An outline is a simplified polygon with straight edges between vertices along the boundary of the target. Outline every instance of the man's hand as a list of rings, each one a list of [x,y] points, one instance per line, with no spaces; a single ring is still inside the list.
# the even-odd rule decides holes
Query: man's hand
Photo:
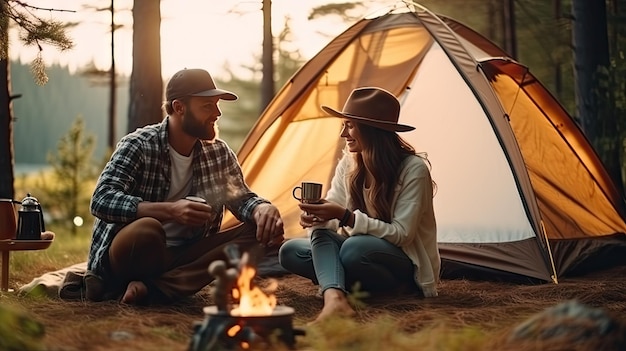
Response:
[[[257,227],[256,234],[257,240],[264,246],[272,246],[281,243],[284,239],[284,231],[282,219],[278,210],[274,205],[267,203],[263,203],[256,206],[253,211],[253,217]]]
[[[185,199],[181,199],[173,203],[172,212],[176,221],[182,224],[192,226],[199,226],[203,225],[208,221],[215,219],[216,213],[210,205]]]
[[[217,212],[209,205],[204,203],[196,202],[185,199],[181,199],[174,202],[153,202],[143,201],[138,204],[137,217],[152,217],[157,219],[162,222],[169,221],[173,221],[185,225],[195,227],[204,225],[208,221],[212,221],[216,218]]]

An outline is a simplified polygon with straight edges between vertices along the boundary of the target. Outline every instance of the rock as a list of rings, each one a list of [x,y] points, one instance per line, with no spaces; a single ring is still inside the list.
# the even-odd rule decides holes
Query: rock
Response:
[[[134,334],[131,333],[126,331],[120,330],[116,331],[114,331],[110,334],[110,338],[115,341],[124,341],[131,340],[134,338]]]
[[[578,349],[584,345],[593,345],[602,350],[626,350],[626,327],[623,321],[619,321],[603,309],[593,308],[572,300],[557,305],[541,312],[515,327],[509,337],[510,345],[519,345],[520,341],[542,342],[544,344],[558,344],[568,349],[567,345],[571,345],[571,350]]]

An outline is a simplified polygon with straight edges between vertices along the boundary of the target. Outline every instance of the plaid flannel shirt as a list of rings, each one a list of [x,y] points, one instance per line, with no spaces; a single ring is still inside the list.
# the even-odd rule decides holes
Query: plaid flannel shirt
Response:
[[[107,276],[104,260],[108,260],[108,251],[114,237],[122,227],[136,219],[138,204],[143,201],[164,202],[170,190],[170,171],[171,165],[167,129],[169,116],[163,122],[138,129],[121,139],[99,178],[90,203],[91,213],[96,217],[88,261],[88,269],[103,277]],[[217,139],[212,142],[199,140],[193,148],[192,180],[191,195],[201,196],[219,212],[216,219],[204,228],[204,236],[218,233],[222,221],[224,208],[228,208],[239,221],[252,221],[252,211],[259,203],[270,203],[252,192],[245,182],[236,155],[224,141]]]

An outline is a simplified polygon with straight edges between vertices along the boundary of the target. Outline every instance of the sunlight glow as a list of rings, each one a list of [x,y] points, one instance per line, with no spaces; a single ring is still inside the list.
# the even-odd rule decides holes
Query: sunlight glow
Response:
[[[84,222],[82,217],[79,216],[75,216],[73,220],[73,224],[77,227],[81,227],[82,226]]]
[[[223,75],[225,66],[235,71],[241,66],[255,64],[262,53],[262,0],[245,1],[167,0],[161,0],[161,43],[163,79],[167,79],[175,72],[184,67],[203,67],[218,76]],[[75,44],[74,50],[59,53],[56,48],[44,45],[43,57],[47,64],[59,64],[67,67],[72,71],[91,63],[103,70],[110,68],[110,40],[110,11],[97,12],[84,6],[108,9],[111,0],[77,0],[70,2],[62,0],[29,0],[28,4],[36,7],[69,10],[74,12],[37,11],[39,16],[65,22],[80,23],[68,31]],[[293,45],[306,60],[315,55],[333,38],[348,28],[353,23],[346,23],[337,16],[308,20],[309,13],[313,7],[334,2],[327,0],[272,0],[273,35],[280,33],[288,16],[292,35]],[[132,69],[132,0],[116,0],[114,4],[116,9],[115,22],[123,26],[115,34],[115,60],[117,72],[129,75]],[[10,53],[12,58],[29,63],[39,51],[35,48],[23,46],[18,39],[17,32],[13,30],[10,37]],[[375,1],[377,9],[391,1]]]

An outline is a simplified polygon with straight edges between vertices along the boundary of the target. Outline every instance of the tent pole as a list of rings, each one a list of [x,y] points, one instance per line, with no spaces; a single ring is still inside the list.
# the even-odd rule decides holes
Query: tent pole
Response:
[[[551,277],[554,283],[558,285],[558,278],[556,270],[552,253],[546,230],[544,224],[543,219],[540,219],[540,224],[542,233],[544,237],[548,254],[549,263],[551,267],[552,273]]]

